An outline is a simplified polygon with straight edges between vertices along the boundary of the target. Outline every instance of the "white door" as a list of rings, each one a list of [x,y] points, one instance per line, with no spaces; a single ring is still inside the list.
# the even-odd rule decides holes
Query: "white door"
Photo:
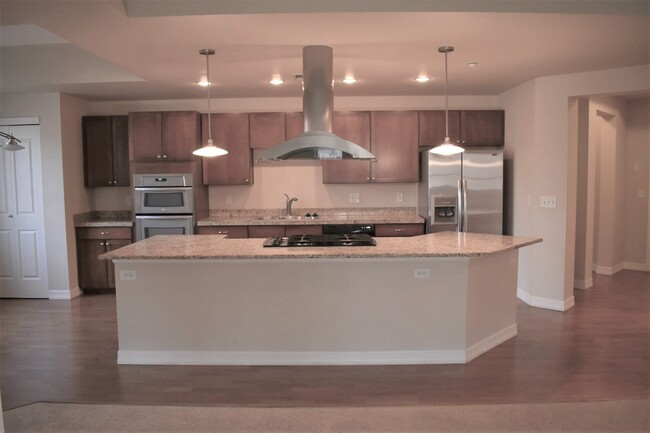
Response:
[[[12,152],[0,150],[0,297],[37,298],[48,298],[48,284],[46,262],[41,164],[40,129],[38,125],[21,125],[17,126],[0,126],[0,131],[11,134],[20,140],[25,149]]]

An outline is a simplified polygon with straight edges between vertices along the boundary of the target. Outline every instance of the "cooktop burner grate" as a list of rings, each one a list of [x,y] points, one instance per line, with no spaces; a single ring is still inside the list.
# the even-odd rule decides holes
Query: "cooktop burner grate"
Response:
[[[263,244],[264,247],[313,247],[336,246],[376,246],[375,240],[369,234],[323,234],[321,235],[295,235],[287,237],[274,236],[266,239]]]

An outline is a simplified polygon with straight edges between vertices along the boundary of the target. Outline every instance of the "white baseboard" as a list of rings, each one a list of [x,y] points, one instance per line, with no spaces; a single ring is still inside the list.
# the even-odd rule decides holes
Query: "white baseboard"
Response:
[[[517,325],[515,323],[507,327],[467,348],[465,352],[465,361],[466,363],[513,337],[517,335]]]
[[[562,301],[553,299],[533,296],[520,288],[517,288],[517,297],[528,305],[535,307],[559,311],[566,311],[575,305],[575,298],[572,296]]]
[[[594,267],[594,271],[598,274],[603,275],[614,275],[624,269],[624,263],[618,263],[611,267],[607,266],[603,266],[597,265]]]
[[[69,290],[48,290],[49,300],[70,300],[75,298],[81,295],[83,293],[79,287],[75,287]]]
[[[513,324],[478,342],[465,350],[397,351],[325,352],[292,352],[220,351],[142,351],[118,350],[118,364],[161,365],[264,365],[268,366],[291,365],[400,365],[423,364],[461,364],[466,363],[513,337],[517,335],[517,325]]]
[[[646,263],[628,262],[624,262],[623,267],[624,265],[624,269],[628,270],[641,271],[649,272],[650,270],[650,269]]]
[[[574,288],[577,289],[585,290],[590,288],[593,287],[593,279],[594,278],[590,277],[588,279],[584,280],[574,280]]]

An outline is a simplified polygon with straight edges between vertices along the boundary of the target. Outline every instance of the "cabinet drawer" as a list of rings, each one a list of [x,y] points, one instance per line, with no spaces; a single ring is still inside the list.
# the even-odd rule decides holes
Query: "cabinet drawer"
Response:
[[[132,240],[132,232],[130,227],[91,227],[86,228],[77,228],[77,239],[125,239]]]
[[[424,224],[380,224],[375,226],[375,236],[380,237],[400,237],[415,236],[424,234]]]
[[[245,226],[199,226],[196,230],[197,234],[202,235],[218,234],[227,235],[228,238],[248,238],[248,228]]]
[[[265,238],[273,236],[285,236],[285,226],[249,226],[248,229],[250,238]]]
[[[323,233],[323,229],[322,225],[294,225],[290,226],[285,226],[286,236],[301,235],[320,235]]]

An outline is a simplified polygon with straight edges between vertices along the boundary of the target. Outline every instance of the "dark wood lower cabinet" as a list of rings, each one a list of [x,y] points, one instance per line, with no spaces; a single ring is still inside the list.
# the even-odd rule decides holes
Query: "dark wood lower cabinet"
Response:
[[[404,237],[415,236],[424,234],[424,224],[376,224],[375,227],[375,237]]]
[[[273,236],[286,236],[285,227],[286,226],[267,225],[265,226],[248,226],[248,232],[249,238],[267,238]]]
[[[132,242],[131,228],[119,227],[121,228],[77,228],[77,254],[79,287],[85,291],[94,291],[115,288],[115,270],[112,261],[101,260],[97,257],[104,253],[127,245]]]
[[[196,234],[201,235],[211,235],[216,234],[223,235],[227,235],[228,238],[248,238],[248,226],[199,226],[196,230]]]

